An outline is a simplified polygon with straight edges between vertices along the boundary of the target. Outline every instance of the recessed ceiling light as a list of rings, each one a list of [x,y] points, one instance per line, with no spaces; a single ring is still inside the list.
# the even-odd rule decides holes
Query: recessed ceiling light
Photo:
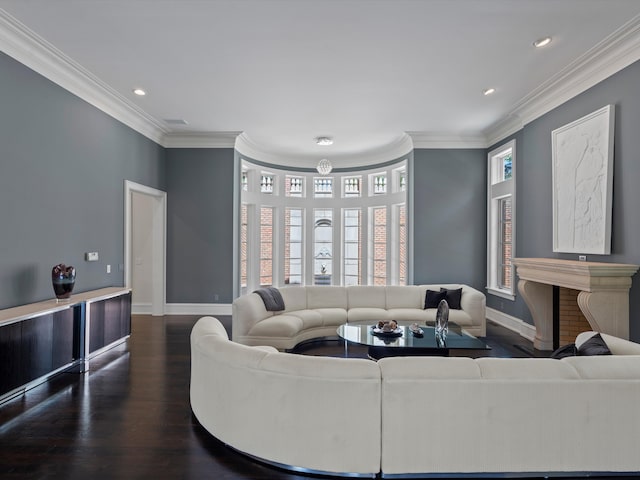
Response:
[[[483,95],[487,96],[492,94],[496,92],[495,88],[488,88],[484,90],[483,91]]]
[[[147,94],[146,93],[143,89],[137,88],[133,90],[133,93],[139,96],[143,96]]]
[[[541,48],[546,46],[550,44],[552,40],[552,38],[548,36],[539,39],[532,43],[537,48]]]
[[[324,146],[328,146],[333,144],[333,139],[329,137],[324,136],[320,136],[315,139],[317,145]]]

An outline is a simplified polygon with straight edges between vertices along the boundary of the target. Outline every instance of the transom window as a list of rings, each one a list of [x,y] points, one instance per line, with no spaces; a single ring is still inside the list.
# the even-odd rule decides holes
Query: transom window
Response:
[[[267,173],[262,167],[242,159],[240,224],[239,247],[240,293],[246,293],[266,285],[321,285],[406,284],[408,259],[406,206],[407,162],[403,160],[382,169],[353,171],[329,176],[318,176],[317,172],[294,172],[274,167]]]

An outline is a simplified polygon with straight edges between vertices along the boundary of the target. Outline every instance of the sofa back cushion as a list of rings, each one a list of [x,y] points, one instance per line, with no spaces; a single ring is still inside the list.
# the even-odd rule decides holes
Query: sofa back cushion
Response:
[[[377,308],[386,309],[386,287],[382,286],[350,286],[346,288],[348,296],[348,308]]]
[[[307,296],[306,292],[305,287],[299,286],[292,286],[288,287],[280,288],[279,290],[283,298],[285,305],[285,312],[304,310],[307,308]]]
[[[512,379],[530,380],[539,379],[580,379],[578,373],[570,364],[547,358],[481,358],[476,360],[480,369],[482,378],[487,379],[501,380]]]
[[[345,287],[335,286],[307,286],[305,288],[307,296],[307,309],[324,308],[342,308],[346,309],[348,304],[347,299],[347,290]]]
[[[422,306],[420,302],[422,290],[420,286],[389,286],[385,287],[386,291],[386,309],[407,308],[422,309]]]

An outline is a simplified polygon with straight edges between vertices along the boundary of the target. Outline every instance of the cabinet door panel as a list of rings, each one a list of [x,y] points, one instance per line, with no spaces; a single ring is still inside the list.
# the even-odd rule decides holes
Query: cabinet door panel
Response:
[[[89,351],[93,352],[105,346],[104,340],[105,322],[105,307],[104,302],[96,302],[90,304],[89,309],[90,307],[89,344]]]
[[[53,314],[49,314],[26,320],[22,322],[22,355],[23,373],[26,383],[49,373],[52,369],[53,318]]]
[[[74,336],[75,332],[74,325],[74,317],[75,309],[69,309],[60,312],[56,312],[53,317],[52,363],[52,368],[57,369],[75,360],[74,353]]]
[[[0,395],[8,392],[18,387],[23,384],[21,368],[21,323],[20,322],[0,327]]]

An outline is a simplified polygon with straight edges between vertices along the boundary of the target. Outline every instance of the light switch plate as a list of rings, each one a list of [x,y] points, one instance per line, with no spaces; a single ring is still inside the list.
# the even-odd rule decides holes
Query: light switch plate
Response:
[[[99,260],[99,256],[98,252],[86,252],[85,255],[85,260],[88,261],[97,261]]]

